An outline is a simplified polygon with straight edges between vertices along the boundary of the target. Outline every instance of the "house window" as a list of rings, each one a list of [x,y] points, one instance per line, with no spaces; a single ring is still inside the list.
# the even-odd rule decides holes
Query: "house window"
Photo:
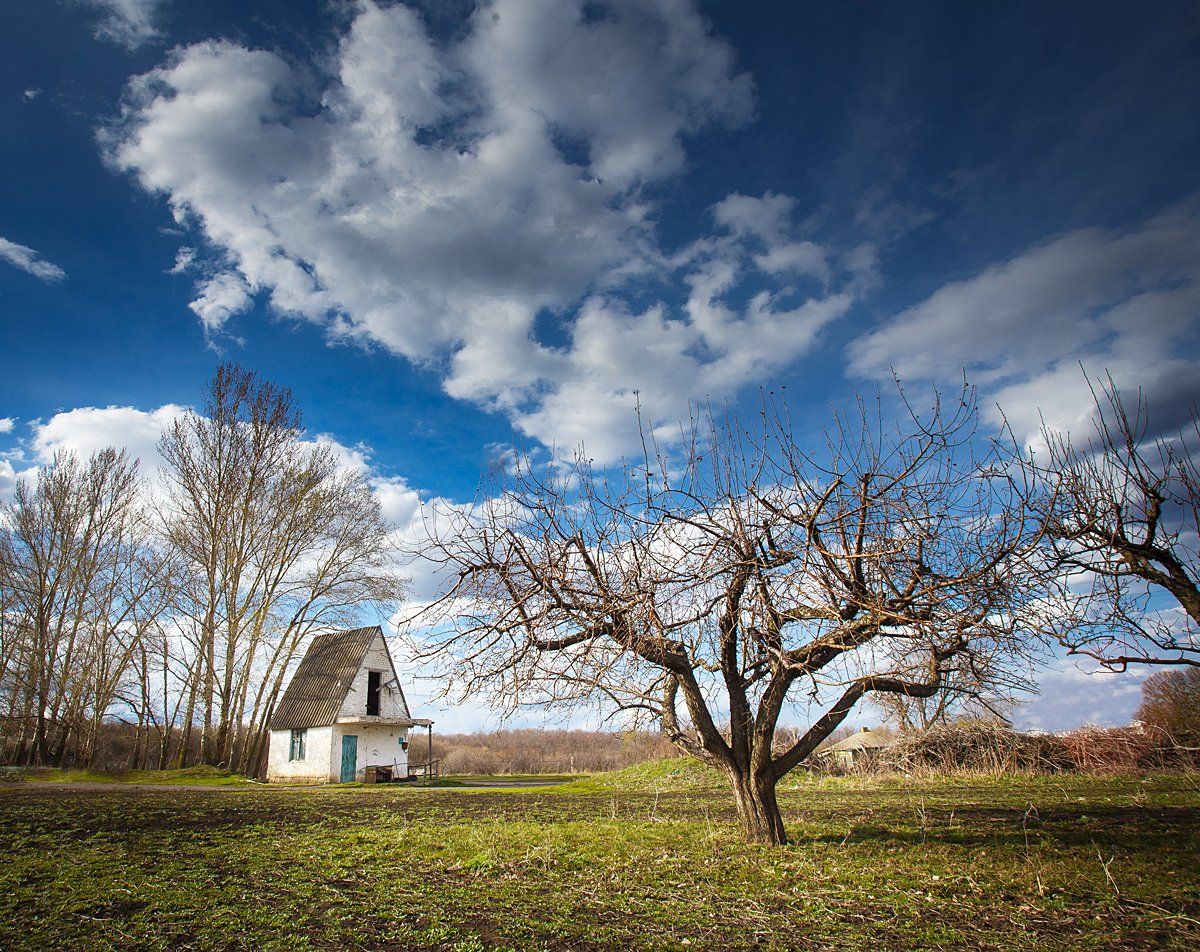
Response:
[[[292,729],[290,733],[290,744],[289,761],[303,761],[305,758],[306,729]]]
[[[366,713],[370,716],[379,716],[380,710],[381,672],[375,671],[368,671],[367,699],[367,704]]]

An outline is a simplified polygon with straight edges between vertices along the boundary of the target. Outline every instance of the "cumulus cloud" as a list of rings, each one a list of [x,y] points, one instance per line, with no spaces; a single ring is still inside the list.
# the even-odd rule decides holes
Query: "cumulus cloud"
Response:
[[[15,424],[15,418],[7,417],[5,418],[0,418],[0,434],[7,434],[13,431]]]
[[[11,460],[0,456],[0,503],[8,501],[15,491],[18,481],[24,474],[18,471]]]
[[[221,331],[230,317],[244,312],[250,308],[252,301],[249,286],[238,273],[221,272],[203,281],[198,288],[199,296],[188,306],[200,319],[207,333],[215,334]],[[175,270],[182,268],[177,259]]]
[[[479,6],[461,38],[435,42],[413,9],[362,0],[326,71],[225,41],[209,41],[174,51],[165,65],[131,81],[121,117],[101,135],[110,162],[168,200],[180,227],[196,227],[221,271],[201,284],[193,307],[210,334],[228,333],[231,319],[258,293],[274,312],[320,323],[332,338],[370,342],[442,373],[447,393],[505,413],[528,437],[568,448],[586,435],[592,454],[608,458],[629,444],[635,389],[658,414],[679,417],[689,399],[728,396],[762,372],[794,360],[849,303],[825,249],[798,233],[788,196],[732,196],[714,209],[712,233],[671,256],[656,241],[654,187],[682,171],[688,137],[713,124],[738,125],[754,108],[751,81],[690,2],[617,0],[601,5],[555,0],[500,0]],[[654,303],[631,309],[618,292],[630,281],[685,292],[686,308]],[[724,304],[750,279],[770,288],[737,307]],[[544,319],[562,327],[549,343],[537,330]]]
[[[48,283],[64,280],[67,276],[63,269],[45,259],[33,249],[0,237],[0,258],[12,265]]]
[[[894,369],[902,378],[946,380],[965,371],[1001,405],[1019,435],[1031,436],[1038,430],[1042,413],[1048,425],[1065,431],[1077,428],[1091,417],[1092,397],[1080,364],[1095,378],[1110,372],[1117,385],[1129,390],[1143,389],[1153,408],[1161,409],[1160,426],[1200,396],[1200,365],[1189,355],[1200,315],[1200,201],[1191,201],[1124,232],[1095,228],[1074,231],[1038,245],[971,278],[951,283],[850,345],[851,371],[882,379]]]
[[[139,461],[142,475],[154,476],[162,465],[157,450],[157,442],[164,427],[185,411],[185,407],[169,404],[152,411],[144,411],[130,406],[83,407],[59,412],[46,419],[31,422],[31,438],[19,442],[16,448],[0,456],[0,499],[9,499],[18,479],[34,480],[39,467],[51,463],[58,451],[70,451],[83,458],[108,447],[124,448]]]
[[[163,429],[187,409],[172,403],[151,411],[143,411],[129,406],[85,407],[60,412],[35,426],[31,446],[34,458],[38,464],[50,463],[58,450],[69,450],[84,458],[106,447],[126,448],[131,456],[142,461],[142,472],[152,472],[158,468],[159,459],[156,446]]]
[[[100,15],[95,31],[97,37],[116,43],[130,50],[136,49],[143,44],[160,36],[158,21],[161,8],[168,0],[79,0],[85,5],[97,11]]]

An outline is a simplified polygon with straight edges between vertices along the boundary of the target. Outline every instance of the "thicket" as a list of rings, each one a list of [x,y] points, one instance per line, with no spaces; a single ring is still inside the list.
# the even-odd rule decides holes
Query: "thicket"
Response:
[[[1200,769],[1200,752],[1161,727],[1139,723],[1123,727],[1090,726],[1058,734],[1020,732],[998,723],[972,722],[934,725],[926,730],[901,734],[892,746],[867,754],[851,766],[819,754],[807,763],[814,772],[879,774],[1030,773],[1074,772],[1107,774]]]

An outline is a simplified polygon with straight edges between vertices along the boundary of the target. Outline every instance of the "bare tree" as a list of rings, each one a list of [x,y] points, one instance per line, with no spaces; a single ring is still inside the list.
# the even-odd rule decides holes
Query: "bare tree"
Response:
[[[1073,653],[1089,656],[1112,668],[1123,669],[1130,663],[1200,666],[1200,468],[1193,454],[1200,438],[1200,421],[1193,407],[1186,430],[1172,437],[1148,438],[1149,410],[1140,392],[1135,405],[1129,408],[1110,378],[1095,394],[1094,430],[1084,444],[1073,443],[1070,436],[1044,428],[1045,455],[1032,466],[1032,475],[1042,482],[1039,507],[1047,531],[1041,554],[1044,570],[1057,581],[1057,597],[1045,604],[1045,626]]]
[[[987,678],[979,678],[969,670],[963,674],[962,683],[976,682],[976,691],[968,695],[958,691],[941,691],[929,697],[919,697],[885,693],[873,698],[873,706],[879,710],[888,724],[905,733],[923,731],[940,724],[947,724],[963,719],[976,719],[1008,721],[1008,714],[1016,699],[1011,697],[1001,698],[991,695],[993,687]]]
[[[137,465],[124,452],[106,448],[82,464],[74,454],[60,451],[50,465],[40,470],[33,486],[20,480],[13,499],[0,516],[0,585],[3,589],[6,640],[5,671],[9,729],[17,731],[15,758],[31,763],[58,764],[70,749],[74,759],[89,758],[99,723],[122,692],[140,636],[141,620],[164,585],[169,563],[149,542],[140,507]]]
[[[614,473],[596,472],[584,458],[540,473],[523,464],[496,497],[468,512],[448,510],[431,519],[423,556],[439,564],[448,582],[439,599],[420,615],[425,658],[441,663],[450,690],[482,693],[498,705],[607,703],[613,711],[656,719],[677,748],[727,773],[747,840],[785,843],[775,785],[829,736],[861,699],[881,693],[928,698],[945,691],[974,695],[982,683],[1018,686],[1029,649],[1018,620],[1019,609],[1032,595],[1022,559],[1034,539],[1020,488],[992,443],[976,441],[974,396],[965,390],[948,412],[938,401],[923,420],[910,411],[898,428],[860,404],[857,415],[837,420],[816,452],[802,450],[784,413],[769,411],[757,431],[708,417],[692,427],[684,450],[670,459],[650,441],[643,459]],[[795,739],[777,746],[780,715],[800,701],[812,717]]]
[[[1200,745],[1200,666],[1169,670],[1160,670],[1146,678],[1142,686],[1142,701],[1136,715],[1137,719],[1145,724],[1161,729],[1177,742],[1195,749]]]
[[[291,393],[235,365],[225,363],[211,380],[202,411],[183,414],[163,435],[158,448],[166,464],[167,496],[163,530],[186,567],[186,622],[181,629],[191,660],[179,758],[186,758],[192,724],[201,717],[200,757],[205,762],[255,768],[270,711],[285,673],[307,635],[319,627],[340,624],[364,611],[387,611],[403,592],[404,583],[396,571],[388,525],[363,473],[346,468],[331,445],[301,440],[301,415]]]

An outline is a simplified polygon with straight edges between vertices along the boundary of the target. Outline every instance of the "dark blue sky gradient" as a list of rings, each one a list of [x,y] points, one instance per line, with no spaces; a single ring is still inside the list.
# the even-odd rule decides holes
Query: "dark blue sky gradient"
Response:
[[[755,119],[743,128],[710,130],[688,142],[688,171],[655,189],[663,246],[680,247],[710,226],[710,207],[730,192],[793,194],[814,240],[850,242],[874,238],[881,246],[881,284],[826,334],[820,347],[766,387],[786,382],[795,399],[815,406],[842,399],[862,382],[844,376],[841,353],[848,339],[940,288],[1059,233],[1086,226],[1130,227],[1200,190],[1200,7],[1193,3],[914,3],[912,2],[712,3],[702,8],[755,81]],[[276,50],[309,65],[328,53],[346,15],[323,3],[171,3],[163,10],[165,38],[131,52],[93,38],[90,12],[74,4],[8,4],[0,17],[0,122],[6,145],[0,191],[0,235],[36,249],[69,274],[67,281],[48,285],[0,262],[0,414],[28,422],[76,406],[133,405],[147,410],[167,402],[192,402],[217,359],[187,305],[193,295],[190,279],[168,274],[177,248],[191,239],[175,234],[165,203],[102,164],[95,131],[117,113],[126,80],[163,62],[168,47],[217,36]],[[225,353],[296,389],[312,429],[372,447],[377,466],[431,492],[470,493],[491,444],[518,439],[504,417],[443,395],[436,368],[417,368],[376,348],[330,345],[313,325],[270,316],[260,302],[254,314],[239,318]],[[453,35],[468,4],[440,4],[430,20],[435,31]],[[565,326],[550,316],[539,335],[558,343]],[[671,300],[671,288],[651,287],[654,296]]]

